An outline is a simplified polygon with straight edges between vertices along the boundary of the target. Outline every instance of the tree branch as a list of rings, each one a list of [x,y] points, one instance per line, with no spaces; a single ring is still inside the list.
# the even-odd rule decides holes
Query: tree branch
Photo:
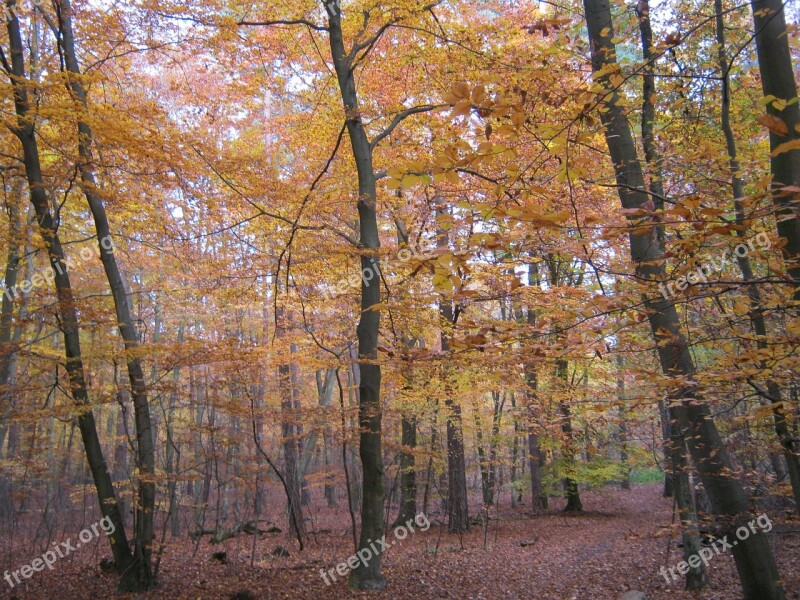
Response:
[[[415,114],[427,112],[451,106],[448,104],[439,104],[435,105],[425,105],[413,107],[405,110],[396,115],[388,127],[374,138],[370,144],[370,148],[374,149],[378,144],[382,140],[392,133],[393,130],[404,120],[410,116]]]
[[[238,25],[243,26],[263,26],[284,25],[288,26],[297,25],[303,25],[311,29],[318,31],[327,31],[328,27],[317,25],[305,19],[294,19],[292,20],[281,20],[259,21],[247,21],[243,20],[238,22]]]
[[[354,44],[349,55],[349,57],[353,63],[354,66],[365,59],[374,45],[376,44],[389,27],[393,26],[401,20],[399,17],[388,22],[379,28],[375,34],[370,38],[360,43]],[[355,60],[356,55],[364,49],[364,53]]]

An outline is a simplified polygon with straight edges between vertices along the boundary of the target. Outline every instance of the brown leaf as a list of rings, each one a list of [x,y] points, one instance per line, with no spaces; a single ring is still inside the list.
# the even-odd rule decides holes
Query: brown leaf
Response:
[[[773,115],[767,114],[761,114],[756,117],[756,121],[763,126],[768,128],[773,133],[777,135],[784,136],[788,135],[788,128],[783,120]]]

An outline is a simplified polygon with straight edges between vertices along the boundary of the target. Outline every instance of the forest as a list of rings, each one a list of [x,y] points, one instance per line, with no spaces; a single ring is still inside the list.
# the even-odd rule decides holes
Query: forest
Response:
[[[584,600],[712,599],[781,600],[800,597],[800,100],[800,4],[789,0],[539,0],[202,0],[1,0],[0,44],[0,599],[529,598]]]

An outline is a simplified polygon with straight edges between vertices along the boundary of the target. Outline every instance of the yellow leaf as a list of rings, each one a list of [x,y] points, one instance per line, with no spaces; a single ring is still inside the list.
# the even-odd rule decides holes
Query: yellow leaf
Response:
[[[438,275],[434,275],[432,282],[434,287],[438,291],[453,291],[453,284],[447,276],[440,274],[436,274]]]
[[[453,171],[448,171],[446,175],[447,177],[447,181],[451,183],[456,185],[461,183],[461,180],[457,172]]]
[[[434,164],[444,169],[452,167],[453,161],[446,156],[439,155],[434,160]]]
[[[420,177],[416,175],[408,174],[402,177],[401,183],[401,187],[406,188],[411,187],[420,181]]]

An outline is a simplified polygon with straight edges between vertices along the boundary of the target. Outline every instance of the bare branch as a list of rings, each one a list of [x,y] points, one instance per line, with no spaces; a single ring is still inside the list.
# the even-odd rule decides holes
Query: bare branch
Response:
[[[380,27],[372,37],[360,43],[354,44],[349,56],[354,66],[365,60],[374,46],[388,29],[402,21],[406,17],[396,17]],[[442,0],[436,0],[436,1],[422,8],[422,12],[430,12],[436,21],[436,18],[432,10],[444,1]],[[364,26],[366,29],[368,14],[365,14],[365,21]],[[363,54],[357,58],[354,57],[363,50]]]
[[[389,27],[393,26],[401,20],[399,17],[388,22],[379,28],[375,34],[370,38],[360,43],[354,44],[349,56],[354,65],[359,63],[367,57],[372,48],[379,40]],[[364,52],[361,56],[354,60],[353,60],[360,51],[364,50]]]
[[[284,25],[288,26],[297,25],[303,25],[311,29],[318,31],[327,31],[328,27],[317,25],[305,19],[295,19],[293,20],[281,20],[259,21],[239,21],[237,25],[244,26],[265,26]]]
[[[379,142],[391,134],[396,127],[404,120],[410,116],[416,114],[433,111],[441,108],[445,108],[451,106],[448,104],[439,104],[435,105],[425,105],[413,107],[405,110],[396,115],[388,127],[374,138],[369,146],[373,149],[377,146]]]
[[[58,41],[60,38],[61,33],[58,26],[53,19],[44,9],[42,5],[38,3],[34,3],[34,10],[38,11],[42,16],[46,23]]]

